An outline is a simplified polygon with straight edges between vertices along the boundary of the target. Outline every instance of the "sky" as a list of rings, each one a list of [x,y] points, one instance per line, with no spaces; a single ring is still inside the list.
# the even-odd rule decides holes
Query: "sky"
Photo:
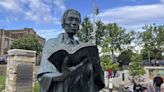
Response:
[[[82,19],[86,16],[89,16],[92,22],[93,4],[93,0],[0,0],[0,29],[22,29],[26,27],[29,28],[33,28],[37,33],[39,35],[47,39],[53,38],[55,37],[64,30],[61,27],[61,19],[63,14],[65,10],[72,8],[77,10],[81,13]],[[116,23],[117,23],[128,31],[134,30],[137,31],[141,31],[143,26],[146,24],[151,24],[155,23],[158,25],[163,25],[164,23],[164,0],[95,0],[96,3],[96,7],[99,8],[99,14],[100,15],[96,16],[96,20],[101,20],[106,24],[115,22]]]

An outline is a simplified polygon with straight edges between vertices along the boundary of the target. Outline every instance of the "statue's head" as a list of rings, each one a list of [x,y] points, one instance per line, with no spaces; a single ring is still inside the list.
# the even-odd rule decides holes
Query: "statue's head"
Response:
[[[62,27],[68,35],[72,35],[72,36],[76,34],[76,33],[79,29],[79,28],[81,21],[81,16],[79,12],[73,9],[69,9],[66,11],[65,12],[62,19]]]

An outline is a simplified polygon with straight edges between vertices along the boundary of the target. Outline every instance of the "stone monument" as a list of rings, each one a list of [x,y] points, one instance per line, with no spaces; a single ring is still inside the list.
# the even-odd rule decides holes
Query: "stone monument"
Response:
[[[36,51],[25,50],[17,49],[12,49],[14,50],[9,50],[8,52],[7,65],[6,82],[6,87],[5,92],[33,92],[33,90],[35,79],[34,80],[35,76],[34,76],[35,74],[34,69],[36,58]]]

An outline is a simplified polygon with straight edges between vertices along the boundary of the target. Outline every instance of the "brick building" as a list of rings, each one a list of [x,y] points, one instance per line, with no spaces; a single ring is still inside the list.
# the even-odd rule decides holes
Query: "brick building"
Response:
[[[8,30],[0,29],[0,56],[7,54],[7,52],[9,49],[14,40],[15,40],[25,35],[33,35],[37,37],[39,41],[39,43],[43,46],[44,46],[45,40],[45,39],[38,35],[36,33],[32,28],[23,28],[25,29],[13,30]]]

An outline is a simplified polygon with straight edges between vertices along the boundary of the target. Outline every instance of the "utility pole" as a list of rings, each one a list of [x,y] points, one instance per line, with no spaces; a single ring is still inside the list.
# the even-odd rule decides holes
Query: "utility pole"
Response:
[[[92,0],[93,4],[93,30],[92,35],[93,39],[92,37],[92,42],[96,44],[96,26],[95,22],[96,18],[96,15],[98,15],[98,7],[97,9],[95,0]]]

